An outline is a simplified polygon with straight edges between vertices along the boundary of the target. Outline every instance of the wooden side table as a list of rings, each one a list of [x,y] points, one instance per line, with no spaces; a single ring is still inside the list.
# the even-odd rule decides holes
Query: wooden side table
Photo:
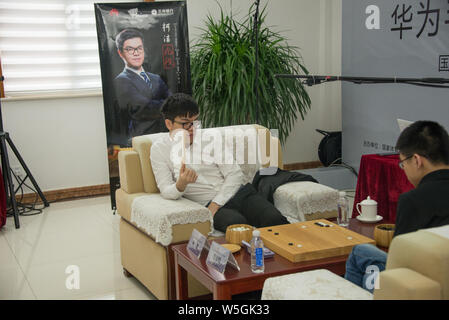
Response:
[[[262,290],[263,286],[265,280],[270,277],[318,269],[326,269],[342,277],[345,273],[345,265],[348,257],[347,255],[296,263],[295,264],[275,253],[274,257],[265,259],[265,273],[253,274],[250,268],[250,255],[244,247],[237,253],[233,255],[242,270],[238,271],[228,266],[223,275],[206,264],[207,251],[203,251],[199,259],[187,250],[187,243],[175,245],[171,247],[174,253],[176,282],[176,298],[179,300],[185,300],[189,299],[188,294],[187,272],[190,274],[213,293],[213,300],[230,300],[233,295],[253,291]],[[355,219],[351,219],[349,229],[373,239],[373,231],[376,224],[368,224],[362,223]],[[214,241],[221,243],[225,243],[225,238],[220,238]]]
[[[265,259],[265,273],[253,274],[250,268],[250,256],[244,248],[238,253],[234,255],[241,269],[240,271],[227,267],[223,275],[206,264],[206,252],[203,252],[199,260],[187,250],[187,244],[180,244],[172,247],[175,255],[176,293],[178,301],[188,299],[188,294],[187,273],[189,273],[213,293],[213,300],[230,300],[232,295],[259,290],[263,288],[264,281],[269,277],[311,270],[324,268],[342,276],[345,271],[345,263],[348,256],[342,256],[299,263],[293,263],[277,254],[272,258]]]

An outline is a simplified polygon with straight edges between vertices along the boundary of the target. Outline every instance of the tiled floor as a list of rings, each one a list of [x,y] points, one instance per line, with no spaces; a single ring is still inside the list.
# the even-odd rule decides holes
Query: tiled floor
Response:
[[[53,203],[40,214],[33,216],[20,216],[20,228],[15,230],[13,217],[8,217],[7,223],[0,231],[0,299],[156,299],[151,293],[134,278],[126,278],[123,274],[120,258],[119,229],[119,216],[111,213],[109,196],[79,200]],[[348,198],[352,209],[353,193],[348,192]],[[79,277],[79,288],[77,288],[75,279],[78,271]]]
[[[126,278],[123,274],[120,258],[119,231],[119,216],[111,213],[109,196],[53,203],[40,214],[33,216],[20,216],[20,228],[15,230],[13,217],[8,217],[7,223],[0,231],[0,299],[156,299],[153,295],[134,278]]]

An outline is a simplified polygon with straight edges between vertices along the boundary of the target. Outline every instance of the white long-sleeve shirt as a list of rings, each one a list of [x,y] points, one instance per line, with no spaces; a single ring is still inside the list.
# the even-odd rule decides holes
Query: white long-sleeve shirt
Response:
[[[186,163],[186,167],[195,171],[198,177],[195,183],[189,183],[183,192],[179,191],[176,187],[176,182],[179,176],[181,161],[173,161],[171,155],[175,146],[175,141],[168,135],[154,142],[151,148],[150,157],[152,167],[156,182],[162,196],[167,199],[177,199],[183,196],[186,198],[206,206],[211,200],[221,206],[225,204],[237,191],[243,183],[243,175],[238,164],[220,164],[219,161],[210,161],[211,157],[201,157],[201,163],[190,164]],[[194,152],[207,153],[211,149],[200,144],[194,141],[193,144],[187,147],[185,152],[190,154],[190,159],[194,159]]]

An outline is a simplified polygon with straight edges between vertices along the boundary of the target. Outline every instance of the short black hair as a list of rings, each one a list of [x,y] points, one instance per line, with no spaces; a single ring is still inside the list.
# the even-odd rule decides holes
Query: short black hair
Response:
[[[143,36],[143,34],[139,31],[135,29],[124,29],[117,35],[115,41],[117,49],[123,52],[123,46],[125,41],[134,38],[141,38],[142,42],[144,41]]]
[[[162,105],[161,110],[162,115],[163,114],[164,118],[173,121],[177,116],[182,117],[191,117],[197,115],[199,112],[199,108],[197,103],[190,95],[183,93],[175,93],[167,98]]]
[[[405,156],[409,157],[416,153],[425,157],[433,164],[449,164],[449,137],[447,132],[439,123],[432,121],[417,121],[412,124],[403,130],[398,139],[396,145],[396,149]]]

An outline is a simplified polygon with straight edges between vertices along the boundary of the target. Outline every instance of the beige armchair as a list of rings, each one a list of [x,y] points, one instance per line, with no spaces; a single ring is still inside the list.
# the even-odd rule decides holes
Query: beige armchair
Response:
[[[390,246],[387,261],[386,270],[380,273],[379,289],[374,291],[374,299],[404,299],[408,300],[417,299],[428,299],[437,300],[442,299],[449,300],[449,225],[443,227],[419,230],[419,231],[401,235],[394,238]]]
[[[372,299],[379,300],[401,300],[430,299],[434,300],[449,299],[449,225],[437,228],[425,229],[395,237],[390,246],[387,261],[386,270],[380,272],[378,286],[372,294],[343,278],[323,269],[277,277],[269,278],[265,281],[261,299],[277,300],[340,299],[368,300]]]
[[[212,219],[208,209],[196,203],[184,198],[177,200],[166,200],[160,196],[151,167],[150,158],[150,150],[153,141],[169,133],[161,133],[136,137],[132,139],[133,151],[120,151],[118,158],[121,188],[116,191],[116,200],[117,212],[121,215],[120,228],[121,260],[125,275],[134,276],[159,299],[175,299],[175,284],[174,261],[170,245],[188,241],[194,228],[207,236],[212,230]],[[300,220],[311,218],[327,218],[336,216],[336,202],[338,191],[318,184],[312,189],[308,183],[294,182],[289,184],[292,188],[284,188],[274,194],[275,202],[287,204],[283,210],[279,209],[283,214],[290,215],[289,219]],[[239,126],[216,128],[225,139],[226,130],[234,130],[239,138],[248,134],[252,131],[259,131],[257,145],[262,154],[268,155],[264,160],[255,164],[248,164],[248,139],[244,139],[244,162],[240,166],[247,182],[251,182],[254,175],[261,166],[277,166],[282,168],[282,154],[279,140],[271,135],[267,129],[257,125]],[[192,297],[208,293],[208,291],[189,276],[189,296]],[[317,193],[321,194],[327,199],[328,207],[324,206]],[[320,204],[320,210],[313,210],[315,201]],[[302,206],[304,202],[308,202],[306,206]],[[293,194],[288,190],[295,190]],[[237,142],[235,137],[233,143]]]

